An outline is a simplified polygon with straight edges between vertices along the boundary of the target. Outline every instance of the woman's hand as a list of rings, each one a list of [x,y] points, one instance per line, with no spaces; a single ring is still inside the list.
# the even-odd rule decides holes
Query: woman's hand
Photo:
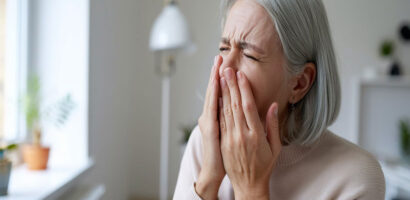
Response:
[[[223,165],[220,144],[220,135],[218,115],[218,99],[220,86],[219,85],[220,80],[219,75],[219,68],[221,64],[221,58],[218,54],[215,58],[208,85],[203,111],[198,121],[199,127],[202,135],[202,157],[203,159],[200,173],[195,186],[196,193],[204,199],[216,199],[220,185],[226,173]]]
[[[277,114],[278,112],[278,103],[272,103],[266,116],[266,127],[264,127],[259,117],[253,95],[248,81],[244,74],[239,71],[235,74],[232,68],[226,68],[220,82],[222,90],[222,105],[220,107],[221,148],[224,167],[233,186],[236,199],[269,199],[269,182],[271,174],[281,149]]]

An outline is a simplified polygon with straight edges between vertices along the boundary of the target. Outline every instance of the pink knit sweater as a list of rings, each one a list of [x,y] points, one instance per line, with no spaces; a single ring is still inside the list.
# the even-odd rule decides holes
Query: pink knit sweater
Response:
[[[378,161],[366,151],[328,131],[319,140],[309,147],[305,147],[297,145],[284,146],[278,159],[276,167],[272,173],[270,181],[270,199],[281,200],[289,200],[293,199],[308,200],[326,200],[331,199],[350,200],[354,199],[379,200],[384,199],[385,189],[385,183],[384,176]],[[197,126],[193,131],[188,143],[181,163],[179,175],[174,195],[174,200],[201,199],[195,192],[194,185],[200,172],[202,160],[202,146],[200,129]],[[219,199],[234,199],[234,193],[228,176],[225,176],[218,193]]]

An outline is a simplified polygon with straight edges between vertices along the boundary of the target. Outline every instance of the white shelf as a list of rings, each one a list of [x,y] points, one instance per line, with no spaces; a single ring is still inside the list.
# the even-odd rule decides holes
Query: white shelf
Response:
[[[75,166],[50,166],[47,170],[43,171],[31,171],[26,168],[26,166],[21,166],[14,169],[12,171],[9,184],[8,195],[0,197],[0,200],[17,200],[30,199],[34,200],[39,199],[57,199],[75,184],[81,176],[92,168],[94,164],[93,160],[90,160],[86,163],[81,165]]]
[[[409,87],[410,89],[410,76],[402,76],[396,77],[384,76],[380,76],[382,77],[368,78],[361,78],[362,86],[372,86],[391,87]]]
[[[399,120],[410,117],[410,107],[406,105],[410,102],[410,77],[406,76],[396,77],[391,77],[386,76],[370,79],[361,79],[359,89],[358,123],[358,144],[373,154],[377,157],[389,160],[400,159],[400,153]]]

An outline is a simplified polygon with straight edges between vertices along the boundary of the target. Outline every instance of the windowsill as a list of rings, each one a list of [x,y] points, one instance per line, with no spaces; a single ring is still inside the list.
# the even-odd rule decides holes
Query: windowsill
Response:
[[[13,169],[11,175],[9,184],[8,195],[0,198],[5,200],[12,199],[55,199],[59,197],[77,183],[80,177],[87,172],[94,166],[94,160],[89,160],[88,162],[82,165],[76,166],[50,166],[47,170],[43,171],[29,171],[25,166],[21,166]]]

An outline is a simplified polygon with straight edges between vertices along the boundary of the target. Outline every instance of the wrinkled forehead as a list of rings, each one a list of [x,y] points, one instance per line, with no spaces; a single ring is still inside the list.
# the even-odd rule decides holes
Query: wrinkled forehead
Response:
[[[251,42],[262,47],[265,46],[269,49],[269,45],[275,44],[278,38],[274,27],[274,23],[270,16],[264,8],[259,4],[255,1],[251,0],[240,0],[235,3],[227,13],[227,17],[224,28],[222,33],[222,37],[227,38],[231,40],[238,41],[246,41]]]

